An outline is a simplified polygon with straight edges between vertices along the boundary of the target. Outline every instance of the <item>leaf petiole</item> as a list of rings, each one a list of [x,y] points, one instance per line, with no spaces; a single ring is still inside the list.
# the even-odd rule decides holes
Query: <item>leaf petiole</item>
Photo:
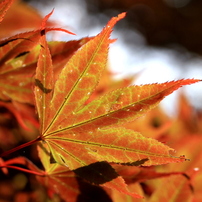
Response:
[[[28,173],[40,176],[44,176],[44,173],[42,173],[38,172],[23,168],[16,166],[8,165],[4,165],[6,166],[0,166],[0,168],[10,168],[22,171]]]
[[[16,147],[10,150],[4,152],[0,154],[0,157],[3,157],[15,152],[21,149],[29,146],[38,142],[42,140],[40,135],[39,137],[35,139],[23,144]]]

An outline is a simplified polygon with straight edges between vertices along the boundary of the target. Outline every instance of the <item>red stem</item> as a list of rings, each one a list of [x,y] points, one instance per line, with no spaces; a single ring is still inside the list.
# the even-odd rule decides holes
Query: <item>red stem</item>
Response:
[[[22,171],[28,173],[41,176],[44,176],[44,173],[41,173],[27,169],[15,166],[7,165],[3,166],[0,166],[0,168],[6,167],[4,168],[10,168]]]
[[[0,157],[3,157],[8,155],[14,152],[26,147],[31,145],[42,140],[40,136],[39,137],[33,140],[18,146],[10,150],[6,151],[1,154],[0,153]]]

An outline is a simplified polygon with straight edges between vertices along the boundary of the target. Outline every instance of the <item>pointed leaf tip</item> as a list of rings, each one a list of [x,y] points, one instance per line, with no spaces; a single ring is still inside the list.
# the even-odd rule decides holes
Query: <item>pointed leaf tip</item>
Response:
[[[113,27],[118,21],[122,19],[126,16],[126,12],[124,12],[120,14],[116,17],[112,17],[110,21],[108,22],[106,27],[109,28],[109,27]]]
[[[42,30],[46,28],[46,25],[48,20],[53,13],[54,11],[54,9],[52,9],[52,11],[44,17],[42,21],[41,28]],[[65,29],[61,28],[52,28],[52,30],[65,32],[72,35],[76,35],[76,34]]]
[[[53,8],[52,11],[43,18],[41,26],[42,29],[45,29],[47,22],[51,15],[53,14],[54,10]]]
[[[119,18],[124,18],[126,16],[126,12],[124,12],[118,15]]]
[[[185,82],[186,83],[182,85],[188,85],[196,83],[202,81],[202,79],[183,79],[181,80]]]
[[[122,19],[126,16],[126,12],[122,12],[124,13],[120,13],[117,18],[120,20],[121,19]]]

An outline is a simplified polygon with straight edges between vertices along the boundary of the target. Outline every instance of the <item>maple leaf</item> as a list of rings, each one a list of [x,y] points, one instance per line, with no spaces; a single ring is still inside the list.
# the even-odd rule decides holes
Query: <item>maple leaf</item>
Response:
[[[106,65],[109,46],[111,40],[109,39],[112,29],[116,22],[124,17],[126,13],[122,13],[117,17],[111,19],[101,33],[82,46],[69,60],[59,75],[56,82],[53,81],[53,72],[51,60],[51,55],[44,35],[39,39],[42,45],[35,77],[36,84],[35,89],[36,102],[41,128],[40,130],[41,134],[39,138],[48,145],[55,161],[67,167],[72,170],[100,161],[105,161],[119,163],[132,163],[144,159],[148,160],[143,164],[146,166],[162,164],[174,162],[181,162],[185,160],[184,156],[178,157],[172,156],[170,152],[174,150],[154,139],[144,138],[141,134],[121,127],[119,125],[139,117],[143,114],[157,105],[163,98],[184,85],[190,84],[200,81],[192,79],[173,81],[160,84],[153,84],[138,86],[132,86],[116,90],[103,96],[99,99],[94,100],[88,104],[85,104],[98,83],[101,75]]]
[[[36,63],[36,57],[39,49],[34,49],[39,43],[41,36],[41,32],[59,31],[63,31],[70,34],[74,34],[73,33],[61,28],[52,28],[46,27],[46,23],[52,12],[43,18],[40,29],[35,30],[18,34],[8,38],[0,41],[0,91],[1,89],[0,96],[1,99],[7,101],[11,99],[16,100],[20,102],[33,104],[33,92],[32,88],[33,84],[33,76],[35,72],[36,66],[33,64]]]

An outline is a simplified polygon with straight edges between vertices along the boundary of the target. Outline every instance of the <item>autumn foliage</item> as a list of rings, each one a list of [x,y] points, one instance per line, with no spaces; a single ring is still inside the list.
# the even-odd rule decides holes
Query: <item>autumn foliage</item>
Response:
[[[74,34],[48,21],[53,11],[42,19],[30,8],[10,0],[1,1],[0,8],[1,31],[0,50],[0,146],[1,151],[0,158],[1,177],[0,182],[0,200],[7,201],[64,201],[68,202],[107,201],[123,202],[128,201],[147,201],[151,202],[164,201],[198,201],[202,200],[200,183],[202,166],[200,160],[202,154],[200,144],[201,140],[201,116],[195,114],[183,95],[179,103],[179,116],[174,120],[166,116],[157,106],[163,98],[179,88],[200,81],[196,79],[184,79],[157,84],[131,85],[131,79],[117,82],[112,81],[106,69],[110,44],[116,41],[110,37],[113,28],[117,22],[125,17],[126,13],[122,13],[116,17],[112,18],[97,36],[68,42],[58,41],[46,41],[46,33],[53,31],[61,31],[70,34]],[[34,29],[30,30],[29,24],[19,16],[19,27],[12,27],[9,20],[16,18],[16,12],[22,9],[26,11],[24,15],[31,15],[34,20]],[[24,33],[22,30],[29,29]]]

